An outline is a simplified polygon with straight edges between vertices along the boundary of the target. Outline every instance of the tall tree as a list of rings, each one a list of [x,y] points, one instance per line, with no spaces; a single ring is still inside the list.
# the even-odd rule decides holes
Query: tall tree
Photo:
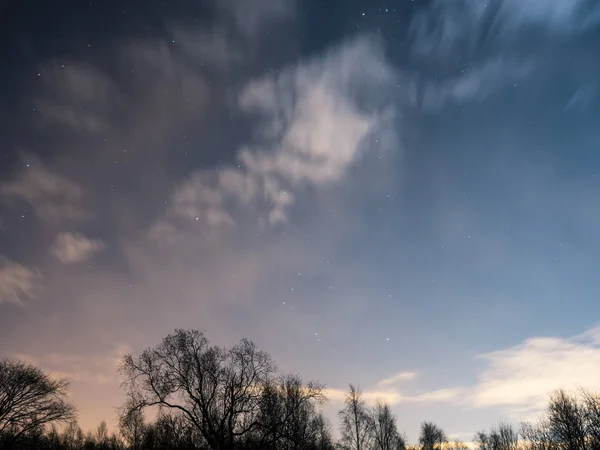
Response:
[[[400,450],[405,448],[405,440],[399,433],[397,429],[396,420],[390,409],[389,405],[378,402],[375,406],[372,411],[373,437],[374,443],[374,449],[379,450]]]
[[[133,408],[126,408],[121,413],[119,417],[119,429],[121,434],[132,450],[140,450],[145,427],[143,411]]]
[[[419,443],[422,450],[439,450],[447,443],[447,438],[443,430],[435,424],[431,422],[423,422],[421,425],[421,430],[419,439]]]
[[[319,383],[311,382],[304,384],[301,378],[295,375],[283,375],[276,380],[272,380],[264,385],[261,398],[258,420],[260,429],[259,436],[260,447],[266,449],[277,448],[303,449],[308,447],[311,442],[318,440],[315,433],[322,433],[323,429],[318,422],[316,407],[326,400],[322,392],[323,388]]]
[[[341,435],[343,445],[352,450],[367,450],[373,438],[373,422],[366,404],[362,398],[360,390],[350,383],[348,393],[345,400],[345,407],[338,413],[341,421]]]
[[[0,435],[16,438],[24,434],[54,422],[66,422],[74,419],[76,414],[75,407],[66,401],[68,382],[63,379],[53,379],[39,368],[21,362],[6,360],[0,360]]]
[[[211,346],[203,333],[197,330],[177,330],[152,349],[147,349],[137,358],[130,355],[124,357],[121,371],[126,377],[124,384],[127,392],[129,408],[140,410],[151,406],[155,406],[181,412],[185,417],[201,434],[212,449],[219,450],[231,449],[246,436],[252,434],[259,426],[257,419],[260,404],[262,387],[271,379],[275,371],[275,366],[268,354],[260,350],[251,342],[245,339],[230,349]]]

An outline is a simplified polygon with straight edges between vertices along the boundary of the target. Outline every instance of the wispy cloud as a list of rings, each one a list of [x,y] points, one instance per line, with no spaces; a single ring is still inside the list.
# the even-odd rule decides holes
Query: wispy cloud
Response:
[[[529,61],[518,62],[499,57],[479,65],[475,64],[466,68],[463,74],[440,83],[431,83],[426,86],[423,99],[423,108],[433,110],[438,110],[448,102],[457,103],[472,101],[481,101],[497,90],[507,86],[514,86],[533,71],[533,63]]]
[[[382,386],[393,385],[401,382],[415,380],[418,376],[417,372],[400,372],[392,376],[382,379],[378,382],[378,386]]]
[[[66,127],[68,131],[98,133],[106,133],[111,127],[110,112],[114,113],[115,108],[121,99],[112,80],[103,73],[91,66],[81,63],[69,61],[66,65],[55,62],[43,65],[38,70],[44,85],[42,93],[35,101],[36,110],[49,125],[58,125]]]
[[[515,39],[519,32],[526,29],[536,29],[562,34],[570,34],[585,31],[600,21],[600,6],[586,0],[535,0],[524,2],[517,0],[489,0],[484,2],[477,0],[434,0],[429,6],[418,13],[411,24],[412,48],[415,55],[428,58],[435,57],[448,61],[452,54],[461,54],[465,59],[498,37],[505,42]]]
[[[415,394],[406,394],[403,389],[392,386],[399,383],[416,379],[418,375],[414,372],[400,372],[394,376],[380,380],[374,388],[365,389],[362,393],[363,399],[370,404],[374,404],[379,401],[392,405],[411,403],[427,404],[430,403],[445,403],[459,401],[461,396],[465,392],[463,388],[447,388],[422,392]],[[344,401],[347,395],[347,391],[340,389],[331,388],[326,390],[326,395],[329,400],[336,402]]]
[[[205,225],[209,227],[236,227],[239,217],[243,217],[245,222],[263,226],[288,221],[288,208],[294,203],[296,194],[305,186],[321,187],[341,181],[349,168],[360,159],[365,149],[370,147],[366,141],[368,137],[380,137],[383,142],[392,142],[394,131],[391,125],[392,111],[390,102],[379,94],[394,81],[395,71],[386,61],[380,43],[363,37],[333,49],[322,56],[283,70],[276,76],[269,75],[248,83],[240,95],[239,106],[246,114],[256,114],[259,120],[255,135],[256,142],[242,147],[238,154],[240,167],[201,171],[193,174],[176,189],[165,217],[153,227],[151,235],[172,238],[177,225],[188,223]]]
[[[42,220],[48,222],[60,222],[66,220],[79,220],[85,218],[87,214],[84,208],[84,192],[80,186],[66,177],[49,169],[36,157],[29,155],[23,155],[21,168],[16,174],[13,179],[0,184],[0,198],[6,202],[13,202],[17,200],[24,201],[32,207],[36,215]]]
[[[79,233],[63,232],[57,235],[53,248],[53,252],[57,259],[64,263],[75,263],[88,260],[94,254],[105,249],[105,245],[102,241],[95,239],[90,239]]]
[[[23,305],[27,300],[35,298],[41,274],[37,271],[24,266],[8,259],[0,255],[0,304],[6,304]]]

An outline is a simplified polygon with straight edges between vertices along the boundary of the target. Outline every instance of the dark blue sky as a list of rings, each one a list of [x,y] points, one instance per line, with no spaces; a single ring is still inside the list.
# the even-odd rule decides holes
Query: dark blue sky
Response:
[[[326,409],[333,421],[348,382],[359,384],[369,402],[381,397],[392,404],[402,430],[414,441],[421,420],[434,420],[453,436],[468,441],[474,432],[501,419],[515,421],[537,415],[551,389],[581,385],[600,389],[599,281],[600,161],[598,53],[600,9],[595,1],[442,0],[393,2],[258,0],[181,1],[13,2],[2,6],[0,97],[0,354],[27,359],[70,378],[84,428],[115,417],[113,408],[123,400],[114,366],[121,355],[151,346],[176,327],[202,328],[214,342],[225,345],[246,336],[273,354],[281,369],[326,382],[330,401]]]

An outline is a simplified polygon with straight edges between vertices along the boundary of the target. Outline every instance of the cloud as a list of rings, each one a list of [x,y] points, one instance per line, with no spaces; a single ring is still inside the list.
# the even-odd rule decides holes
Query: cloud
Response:
[[[243,146],[238,154],[240,165],[236,168],[200,171],[193,174],[175,190],[166,218],[154,226],[151,232],[153,236],[174,237],[174,222],[201,223],[213,228],[217,227],[234,228],[238,223],[236,216],[264,225],[288,221],[288,209],[295,201],[296,192],[304,186],[322,187],[341,181],[351,165],[358,162],[369,145],[367,138],[380,137],[382,141],[392,142],[394,133],[391,123],[392,111],[390,103],[382,93],[394,80],[395,72],[387,62],[380,44],[368,38],[362,38],[333,49],[322,56],[283,70],[276,76],[267,75],[251,82],[241,91],[239,106],[245,113],[256,115],[260,120],[254,136],[256,143]]]
[[[23,167],[12,180],[0,184],[0,197],[6,201],[17,199],[24,201],[31,205],[36,215],[42,220],[48,222],[59,222],[65,220],[79,220],[85,218],[87,214],[83,207],[84,193],[81,187],[64,176],[49,169],[37,158],[30,155],[22,155],[22,161]]]
[[[105,132],[111,128],[110,115],[121,100],[114,84],[105,74],[86,64],[70,61],[66,65],[55,62],[43,65],[39,70],[43,83],[43,94],[35,100],[36,111],[53,124],[65,126],[71,131],[97,133]]]
[[[92,255],[100,251],[104,250],[105,246],[102,241],[94,239],[90,239],[79,233],[62,232],[57,235],[53,249],[54,256],[64,263],[73,263],[85,261],[92,257]]]
[[[400,372],[388,378],[381,379],[378,383],[378,386],[392,385],[400,382],[407,381],[415,380],[418,375],[416,372]]]
[[[519,62],[499,57],[488,61],[483,64],[470,66],[462,75],[455,77],[441,83],[431,83],[425,89],[423,101],[423,108],[431,110],[438,110],[448,102],[459,103],[470,101],[481,101],[497,89],[507,86],[511,86],[532,72],[534,65],[530,62]]]
[[[72,353],[46,353],[42,355],[22,354],[11,355],[17,359],[44,368],[52,376],[58,378],[66,378],[72,382],[89,382],[101,384],[115,383],[119,380],[118,369],[124,355],[131,352],[131,348],[127,345],[122,343],[114,346],[111,350],[101,354],[93,356]]]
[[[445,403],[455,401],[464,393],[464,389],[460,388],[447,388],[419,393],[411,395],[406,394],[395,388],[380,389],[375,388],[362,391],[362,398],[369,404],[374,404],[379,401],[392,405],[411,403],[417,403],[421,404],[430,403]],[[392,377],[383,379],[377,383],[377,386],[383,388],[402,381],[414,380],[417,375],[415,372],[402,372]],[[326,390],[325,394],[329,400],[336,402],[343,402],[347,395],[347,391],[339,389],[332,388]]]
[[[38,272],[28,268],[4,257],[0,255],[0,304],[8,304],[23,305],[27,300],[36,298],[37,284],[42,275]]]
[[[490,40],[499,37],[502,41],[507,42],[516,37],[519,31],[534,28],[564,35],[585,31],[600,22],[600,6],[587,0],[533,0],[526,2],[518,0],[434,0],[429,7],[417,13],[410,26],[410,33],[412,40],[412,50],[414,55],[427,58],[436,57],[448,62],[452,55],[461,54],[466,61]]]
[[[568,390],[580,386],[592,389],[600,389],[600,328],[594,328],[581,335],[568,338],[546,337],[536,337],[528,339],[514,347],[481,355],[480,358],[487,363],[487,367],[481,372],[479,381],[473,392],[472,404],[477,407],[504,407],[516,414],[539,413],[546,407],[549,394],[556,389],[563,388]]]
[[[582,112],[587,110],[593,102],[597,100],[598,89],[595,84],[586,84],[579,87],[573,94],[569,99],[565,108],[566,111],[573,111]]]
[[[271,21],[284,19],[292,16],[295,11],[295,0],[253,0],[241,2],[236,0],[220,0],[220,6],[233,15],[233,17],[239,29],[246,35],[255,35],[258,29]]]

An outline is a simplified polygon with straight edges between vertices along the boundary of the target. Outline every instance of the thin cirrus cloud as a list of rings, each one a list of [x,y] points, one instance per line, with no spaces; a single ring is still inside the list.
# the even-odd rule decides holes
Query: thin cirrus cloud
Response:
[[[438,112],[445,104],[469,101],[479,101],[499,90],[511,86],[515,87],[530,74],[543,56],[538,54],[527,53],[527,49],[515,45],[516,39],[522,31],[544,33],[557,37],[566,37],[585,32],[600,22],[600,7],[586,0],[563,1],[559,0],[537,0],[525,2],[514,0],[494,0],[483,2],[475,0],[434,0],[430,5],[416,14],[409,28],[411,54],[415,61],[425,61],[425,67],[435,67],[435,79],[417,76],[412,79],[414,93],[410,93],[411,102],[427,111]],[[581,94],[574,96],[567,109],[574,105],[586,104]],[[456,60],[456,54],[462,55]]]
[[[586,0],[535,0],[524,2],[517,0],[491,0],[483,2],[476,0],[434,0],[430,6],[419,13],[411,23],[410,32],[412,40],[411,50],[416,55],[429,57],[434,55],[446,61],[460,46],[462,50],[461,54],[472,53],[492,40],[498,37],[505,42],[510,41],[521,30],[534,28],[564,35],[582,32],[600,22],[600,7]]]
[[[53,249],[53,253],[57,259],[64,263],[76,263],[85,261],[92,257],[94,254],[105,249],[105,244],[101,241],[97,239],[90,239],[79,233],[63,232],[57,235]]]
[[[37,294],[38,286],[41,275],[38,271],[31,269],[2,256],[0,256],[0,304],[10,304],[22,306],[29,300],[35,298]]]

